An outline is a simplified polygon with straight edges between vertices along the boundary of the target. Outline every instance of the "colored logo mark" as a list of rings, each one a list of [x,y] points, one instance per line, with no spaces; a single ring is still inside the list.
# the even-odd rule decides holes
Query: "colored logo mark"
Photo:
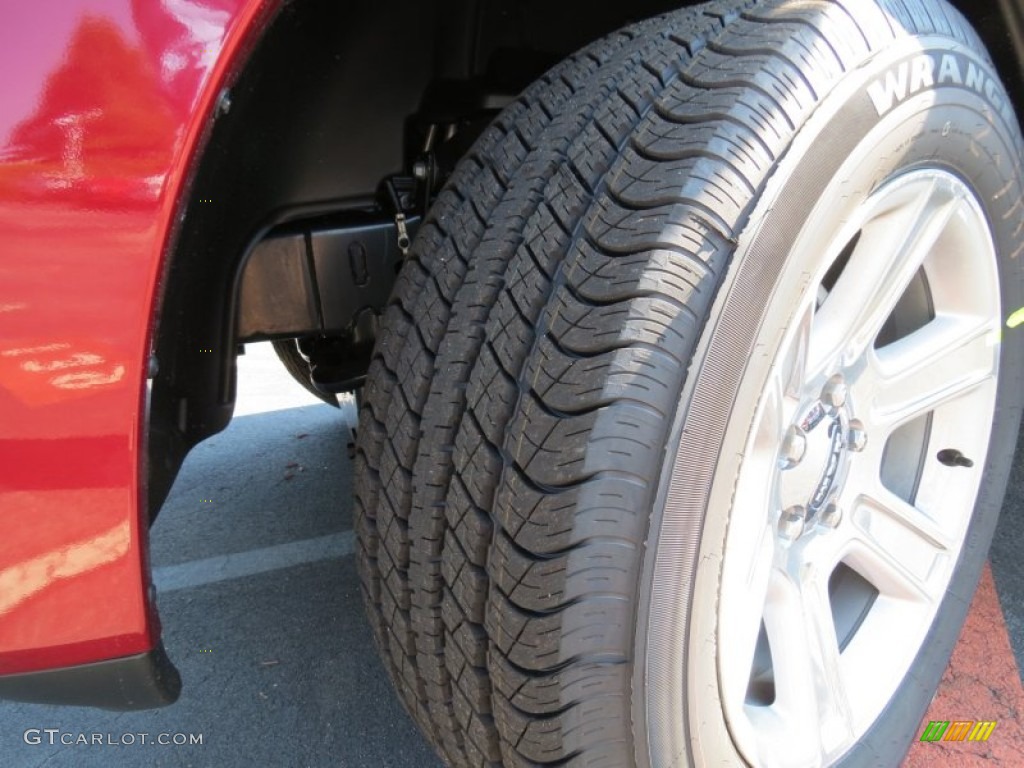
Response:
[[[925,742],[948,741],[968,741],[983,742],[988,740],[997,725],[997,721],[929,721],[920,737],[920,741]]]

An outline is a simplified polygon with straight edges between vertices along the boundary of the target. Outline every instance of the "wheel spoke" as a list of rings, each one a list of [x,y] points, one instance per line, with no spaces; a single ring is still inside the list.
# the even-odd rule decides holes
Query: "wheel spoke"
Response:
[[[916,417],[929,412],[995,376],[999,351],[992,341],[994,329],[988,324],[953,318],[939,318],[914,333],[878,350],[874,356],[869,375],[876,379],[870,383],[870,417],[875,424],[885,427],[887,432]]]
[[[815,301],[809,298],[800,309],[795,318],[793,331],[794,337],[783,360],[782,373],[784,384],[783,391],[786,397],[797,399],[801,396],[803,387],[808,378],[808,373],[814,365],[819,365],[820,361],[810,360],[812,334],[814,326],[816,307]]]
[[[729,650],[729,663],[721,667],[723,689],[727,698],[739,705],[745,700],[753,671],[756,649],[772,566],[774,547],[774,529],[769,525],[762,529],[743,583],[729,586],[744,596],[742,610],[732,611],[724,618],[721,628],[721,641]]]
[[[756,464],[760,471],[747,471],[737,486],[734,501],[737,509],[742,509],[747,524],[733,531],[733,546],[746,554],[744,561],[748,567],[725,572],[723,588],[743,599],[742,609],[731,611],[722,617],[721,642],[728,651],[729,664],[721,667],[724,694],[739,707],[745,699],[751,675],[775,548],[774,513],[778,506],[774,484],[777,464],[777,454],[784,416],[784,372],[779,372],[771,381],[763,397],[750,457],[751,465]]]
[[[796,574],[793,569],[774,568],[770,582],[764,620],[771,648],[776,690],[775,711],[804,738],[815,732],[818,738],[817,755],[825,754],[835,745],[845,742],[851,735],[851,716],[847,693],[847,683],[841,667],[839,650],[828,593],[828,574],[805,563]]]
[[[885,198],[885,204],[864,223],[846,268],[820,309],[812,347],[812,360],[826,362],[835,359],[848,366],[871,345],[904,292],[962,202],[961,192],[946,180],[930,179],[909,184],[899,192]]]
[[[948,535],[934,521],[918,508],[888,490],[879,482],[856,501],[854,517],[860,545],[852,557],[861,572],[881,593],[912,600],[935,600],[936,596],[932,578],[939,560],[946,555],[951,545]]]

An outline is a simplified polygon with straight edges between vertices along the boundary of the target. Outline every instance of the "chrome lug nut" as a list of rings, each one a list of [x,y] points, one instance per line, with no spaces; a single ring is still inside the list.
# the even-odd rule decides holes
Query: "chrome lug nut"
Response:
[[[842,520],[843,514],[842,508],[833,502],[829,502],[821,512],[818,519],[821,525],[834,530]]]
[[[851,451],[858,452],[863,451],[867,442],[867,434],[862,422],[856,419],[851,419],[849,423],[849,428],[847,434],[847,446]]]
[[[847,387],[842,374],[833,374],[826,382],[822,390],[820,397],[821,402],[827,407],[834,409],[840,408],[845,404],[847,397]]]
[[[778,535],[782,538],[791,542],[796,540],[803,532],[805,524],[806,512],[805,508],[799,505],[795,505],[782,511],[778,524]]]
[[[787,430],[781,443],[779,460],[782,469],[792,468],[801,462],[806,452],[807,442],[805,433],[799,426],[791,425]]]

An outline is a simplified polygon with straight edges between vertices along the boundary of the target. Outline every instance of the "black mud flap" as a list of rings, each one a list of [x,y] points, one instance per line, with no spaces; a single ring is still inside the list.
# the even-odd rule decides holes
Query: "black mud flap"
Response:
[[[37,703],[94,707],[118,711],[153,709],[169,705],[177,701],[181,690],[181,676],[165,653],[162,643],[151,651],[141,654],[104,661],[55,669],[0,676],[0,699]]]

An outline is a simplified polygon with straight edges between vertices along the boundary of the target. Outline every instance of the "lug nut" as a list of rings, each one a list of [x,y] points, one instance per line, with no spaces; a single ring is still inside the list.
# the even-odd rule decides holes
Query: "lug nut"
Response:
[[[782,469],[788,469],[793,467],[800,463],[806,452],[807,443],[805,434],[799,426],[791,425],[787,430],[783,438],[780,450],[780,464]]]
[[[833,502],[829,502],[821,512],[819,516],[819,522],[825,527],[833,529],[837,527],[841,521],[843,516],[842,508]]]
[[[858,452],[863,451],[867,442],[867,434],[862,422],[856,419],[851,419],[847,435],[847,446],[851,451]]]
[[[847,386],[841,374],[835,374],[828,379],[823,388],[821,394],[820,399],[823,404],[828,407],[834,409],[840,408],[845,404],[847,397]]]
[[[802,533],[804,529],[806,514],[804,506],[796,505],[782,511],[779,519],[778,528],[778,533],[780,537],[791,542],[796,540]]]

